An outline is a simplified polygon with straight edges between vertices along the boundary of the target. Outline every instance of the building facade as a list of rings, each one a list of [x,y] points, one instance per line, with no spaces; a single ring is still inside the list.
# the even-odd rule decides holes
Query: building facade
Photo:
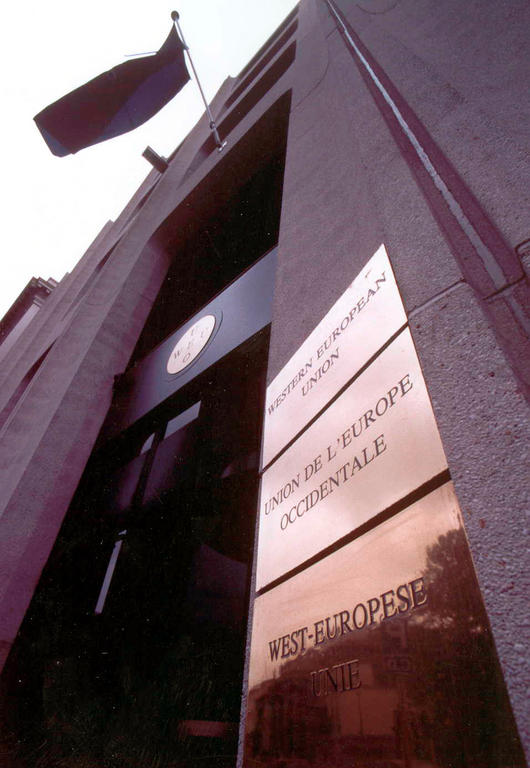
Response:
[[[528,7],[519,2],[482,4],[303,0],[237,77],[227,79],[210,105],[226,147],[219,153],[204,116],[169,159],[167,169],[153,169],[117,220],[106,225],[72,272],[59,283],[4,355],[1,374],[0,590],[4,753],[9,766],[310,766],[523,766],[528,661],[523,640],[528,615],[523,516],[527,508],[529,338],[524,110],[528,103],[522,73]]]
[[[57,284],[53,278],[44,279],[33,277],[4,316],[0,325],[0,342],[2,350],[2,356],[6,355],[8,351],[38,311]]]

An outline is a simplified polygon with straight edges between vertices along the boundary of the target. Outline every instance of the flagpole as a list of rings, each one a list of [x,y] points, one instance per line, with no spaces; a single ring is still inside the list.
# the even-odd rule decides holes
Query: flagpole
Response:
[[[176,10],[171,12],[171,17],[176,26],[185,51],[187,53],[190,64],[202,97],[206,110],[209,121],[209,126],[213,134],[219,153],[226,146],[227,141],[221,141],[216,124],[207,101],[204,93],[187,44],[184,38],[179,22],[179,14]]]

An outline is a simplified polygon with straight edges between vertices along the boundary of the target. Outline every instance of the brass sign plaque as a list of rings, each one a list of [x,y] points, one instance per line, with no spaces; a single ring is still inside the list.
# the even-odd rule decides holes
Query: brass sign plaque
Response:
[[[406,316],[385,247],[381,246],[362,271],[297,351],[288,363],[267,388],[264,427],[262,465],[267,466],[274,457],[326,404],[336,393],[406,322]]]
[[[343,537],[446,469],[446,460],[423,377],[409,330],[405,329],[350,386],[272,465],[262,476],[257,567],[257,590],[262,588]]]
[[[519,744],[452,485],[447,483],[389,520],[256,599],[254,611],[243,766],[249,767],[337,768],[437,768],[479,766],[499,768],[525,765]]]

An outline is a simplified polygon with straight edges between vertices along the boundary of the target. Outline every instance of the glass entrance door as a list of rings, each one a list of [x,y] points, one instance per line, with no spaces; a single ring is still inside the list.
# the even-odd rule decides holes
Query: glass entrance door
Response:
[[[242,684],[248,594],[257,503],[258,467],[268,333],[265,328],[180,389],[176,395],[124,433],[102,445],[89,464],[24,625],[12,666],[9,728],[14,765],[117,766],[232,766],[235,762]]]

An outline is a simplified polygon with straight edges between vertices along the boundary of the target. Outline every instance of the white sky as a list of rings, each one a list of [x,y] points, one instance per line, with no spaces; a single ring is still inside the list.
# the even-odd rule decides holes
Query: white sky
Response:
[[[94,0],[90,3],[78,3],[65,0],[31,0],[3,8],[0,41],[2,112],[1,134],[3,151],[2,241],[5,249],[0,290],[0,319],[32,276],[60,278],[75,265],[107,220],[115,219],[152,167],[140,155],[148,144],[161,155],[168,156],[204,112],[197,85],[192,81],[157,115],[137,130],[63,158],[52,155],[31,118],[41,109],[98,74],[123,61],[126,54],[157,51],[170,31],[172,9],[180,12],[180,23],[209,101],[227,75],[235,76],[296,4],[296,0],[185,0],[171,4],[171,0]]]

